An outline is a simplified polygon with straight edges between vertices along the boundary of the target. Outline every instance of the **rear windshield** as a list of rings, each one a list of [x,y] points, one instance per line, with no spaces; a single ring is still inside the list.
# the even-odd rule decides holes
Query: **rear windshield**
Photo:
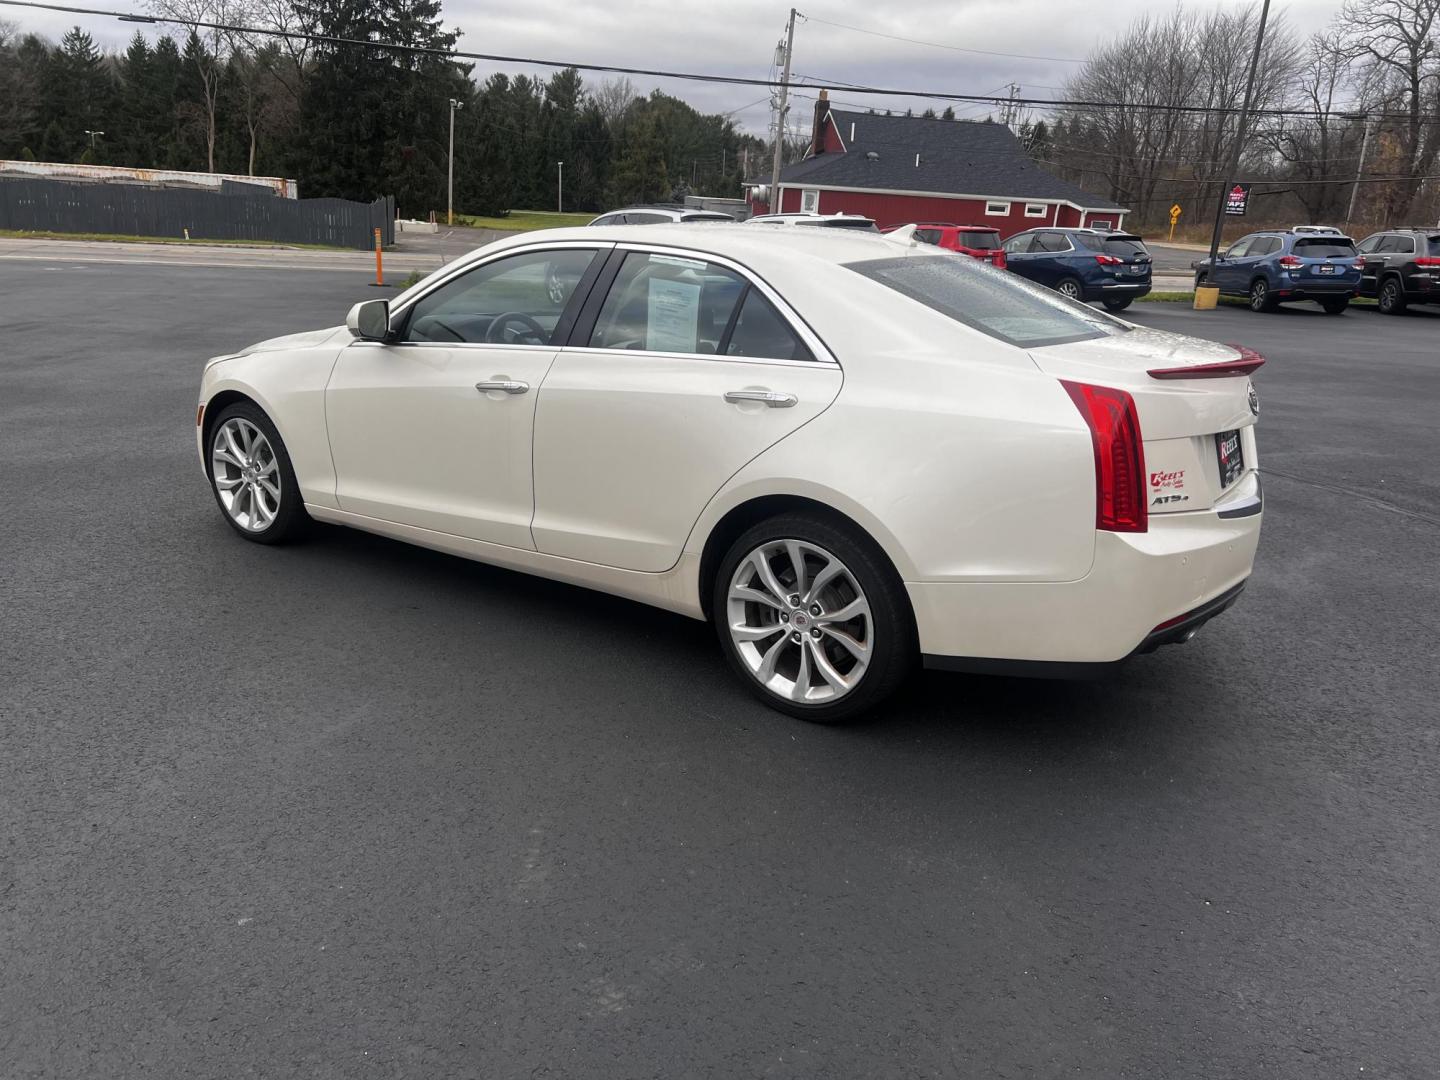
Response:
[[[1001,239],[999,233],[995,231],[962,231],[958,232],[958,242],[964,246],[979,249],[998,249],[1001,245]]]
[[[1310,258],[1337,257],[1354,257],[1357,253],[1353,242],[1347,239],[1323,238],[1302,238],[1295,240],[1294,250],[1298,256]]]
[[[812,220],[798,220],[795,224],[824,227],[852,229],[866,231],[879,232],[878,228],[873,220],[861,218],[840,219],[832,218],[823,218]]]
[[[975,260],[925,255],[850,263],[847,268],[967,326],[1012,345],[1027,348],[1112,336],[1127,331],[1130,327],[1095,310]]]
[[[1082,245],[1089,250],[1101,252],[1122,258],[1131,258],[1150,255],[1141,238],[1137,236],[1102,236],[1081,233],[1076,235]]]
[[[717,212],[707,212],[683,215],[681,219],[684,222],[702,222],[706,221],[733,222],[735,219],[728,215]]]

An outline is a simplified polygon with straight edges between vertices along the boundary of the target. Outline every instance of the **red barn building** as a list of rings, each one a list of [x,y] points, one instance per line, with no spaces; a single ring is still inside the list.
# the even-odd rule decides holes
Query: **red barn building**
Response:
[[[782,167],[777,212],[853,213],[871,217],[882,227],[920,221],[939,221],[996,227],[1003,237],[1034,226],[1122,228],[1127,209],[1112,201],[1086,192],[1044,170],[1027,152],[1008,126],[996,123],[882,115],[832,109],[825,90],[816,104],[811,148],[804,160]],[[768,176],[749,183],[747,197],[754,213],[770,212]]]

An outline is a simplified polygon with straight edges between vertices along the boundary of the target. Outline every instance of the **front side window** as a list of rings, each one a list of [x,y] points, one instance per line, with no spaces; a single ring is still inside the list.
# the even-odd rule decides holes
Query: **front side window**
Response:
[[[1021,233],[1005,241],[1004,248],[1008,254],[1026,253],[1032,251],[1036,235],[1032,233]]]
[[[1050,253],[1063,253],[1072,250],[1073,246],[1066,235],[1058,233],[1041,233],[1036,239],[1034,250]]]
[[[595,249],[558,249],[516,255],[491,262],[464,273],[417,301],[410,309],[400,340],[410,342],[548,345],[575,290],[596,255]]]
[[[1233,259],[1245,257],[1249,252],[1251,245],[1255,238],[1246,236],[1234,244],[1224,253],[1223,257],[1229,259]]]
[[[991,337],[1023,349],[1117,335],[1129,331],[1129,326],[1104,314],[974,260],[918,255],[847,264],[847,268],[905,297]]]

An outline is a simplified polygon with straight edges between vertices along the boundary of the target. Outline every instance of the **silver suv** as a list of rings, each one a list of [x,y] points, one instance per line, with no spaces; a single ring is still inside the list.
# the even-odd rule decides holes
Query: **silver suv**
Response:
[[[643,225],[682,222],[735,222],[735,218],[722,212],[671,206],[636,206],[621,209],[604,214],[589,222],[590,226],[631,225]]]

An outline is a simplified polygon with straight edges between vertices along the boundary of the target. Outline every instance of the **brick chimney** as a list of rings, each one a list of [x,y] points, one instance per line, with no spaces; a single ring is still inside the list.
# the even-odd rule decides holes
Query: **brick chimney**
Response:
[[[821,88],[814,109],[814,117],[812,135],[812,155],[818,155],[825,152],[825,125],[830,109],[828,90]]]

